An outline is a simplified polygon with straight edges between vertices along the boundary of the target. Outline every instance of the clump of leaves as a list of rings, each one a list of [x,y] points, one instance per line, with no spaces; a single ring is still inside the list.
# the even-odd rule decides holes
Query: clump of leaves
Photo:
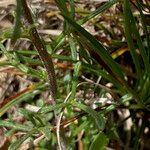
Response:
[[[39,83],[34,83],[17,94],[4,100],[1,104],[0,113],[1,118],[0,125],[6,128],[6,136],[16,136],[10,143],[9,149],[14,150],[25,145],[28,149],[31,145],[42,147],[48,149],[52,149],[58,145],[60,149],[82,149],[101,150],[107,147],[130,149],[128,148],[138,149],[142,147],[142,143],[144,136],[148,138],[149,127],[150,93],[149,95],[150,81],[150,53],[149,26],[145,17],[145,10],[150,10],[141,1],[137,0],[136,2],[127,0],[122,1],[116,0],[111,0],[98,7],[95,11],[91,11],[85,16],[80,15],[80,11],[76,9],[77,2],[72,0],[66,1],[55,1],[64,20],[64,27],[62,32],[57,38],[51,38],[51,42],[47,42],[42,39],[37,32],[36,19],[27,5],[25,0],[21,1],[17,0],[16,25],[13,31],[9,31],[9,37],[2,36],[0,45],[1,53],[7,56],[6,62],[1,62],[1,66],[5,66],[9,65],[19,69],[21,73],[31,77],[35,77],[39,79]],[[113,29],[105,27],[95,20],[102,15],[106,17],[104,13],[111,9],[113,5],[123,8],[119,10],[120,14],[117,17],[120,22],[119,29],[124,33],[120,34],[122,38],[118,38]],[[34,50],[14,50],[6,49],[3,42],[12,36],[13,43],[23,37],[29,40],[34,46]],[[19,107],[19,114],[24,118],[24,122],[15,122],[8,110],[17,104],[21,104],[24,100],[28,107]],[[82,26],[86,23],[91,23],[96,29],[106,34],[104,42],[98,41],[98,37],[94,36]],[[47,100],[38,98],[34,99],[39,93],[39,95],[45,91],[50,91],[51,97]],[[20,23],[21,15],[30,24],[25,28],[26,24]],[[61,68],[66,63],[65,69],[63,73],[57,68],[60,64],[61,61]],[[32,66],[33,64],[37,66],[44,66],[45,70],[41,69],[37,70]],[[52,59],[57,61],[55,70],[52,61]],[[20,137],[16,133],[24,133]],[[7,113],[7,118],[2,116]],[[148,146],[145,143],[145,148]]]

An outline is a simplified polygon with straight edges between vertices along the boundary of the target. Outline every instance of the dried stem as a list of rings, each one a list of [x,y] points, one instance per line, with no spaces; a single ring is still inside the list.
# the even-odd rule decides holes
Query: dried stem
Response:
[[[43,42],[40,37],[35,26],[34,27],[34,22],[29,8],[27,4],[26,0],[22,0],[22,3],[24,14],[25,17],[31,27],[30,26],[30,31],[29,31],[31,38],[31,40],[36,48],[37,51],[39,55],[40,59],[41,59],[48,74],[48,78],[50,87],[50,91],[52,99],[52,103],[55,104],[56,94],[57,90],[56,83],[56,79],[55,75],[54,66],[52,60],[50,53],[49,55],[44,44],[43,43]]]

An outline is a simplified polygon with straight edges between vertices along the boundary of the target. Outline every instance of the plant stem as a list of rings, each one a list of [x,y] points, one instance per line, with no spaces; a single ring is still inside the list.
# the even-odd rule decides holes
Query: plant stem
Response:
[[[34,45],[35,46],[40,58],[42,61],[48,74],[48,78],[50,87],[50,91],[52,99],[52,103],[55,104],[56,94],[57,91],[56,80],[55,74],[54,67],[52,60],[51,55],[49,55],[44,44],[43,43],[39,35],[35,26],[34,27],[34,22],[29,8],[27,4],[26,0],[22,0],[23,9],[25,18],[26,18],[28,22],[31,27],[29,32],[31,37],[31,39]]]

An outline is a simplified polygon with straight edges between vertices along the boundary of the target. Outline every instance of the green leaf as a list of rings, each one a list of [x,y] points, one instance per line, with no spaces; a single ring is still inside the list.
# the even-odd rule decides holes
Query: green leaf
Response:
[[[137,74],[139,77],[141,74],[141,69],[138,57],[137,55],[135,46],[133,42],[132,34],[131,34],[132,32],[130,27],[132,23],[131,12],[129,2],[129,0],[125,0],[124,3],[124,21],[125,19],[124,24],[124,26],[126,38],[130,51],[132,58],[136,68]]]
[[[124,78],[124,75],[123,75],[121,67],[115,62],[111,56],[108,51],[101,43],[96,40],[94,36],[93,36],[82,27],[70,18],[64,14],[62,14],[63,16],[67,21],[70,25],[71,26],[77,31],[79,35],[83,38],[84,42],[87,42],[84,44],[90,46],[91,50],[92,50],[97,53],[100,57],[105,63],[108,67],[113,73],[116,77],[116,78],[119,77],[122,79]],[[105,68],[107,71],[109,70],[105,67]]]
[[[75,5],[74,0],[69,0],[70,6],[70,14],[73,19],[75,16]]]
[[[52,40],[51,47],[53,50],[54,51],[63,45],[65,37],[65,34],[62,32],[53,42]]]
[[[23,142],[34,134],[37,130],[38,129],[33,129],[27,133],[22,137],[18,139],[18,140],[11,144],[8,150],[17,150]]]
[[[127,12],[130,13],[131,21],[131,26],[130,24],[131,30],[133,33],[133,37],[135,37],[137,44],[138,45],[141,56],[142,56],[145,67],[145,69],[149,74],[150,72],[150,67],[148,57],[146,53],[146,50],[144,46],[140,35],[139,30],[137,27],[135,20],[135,19],[132,12],[131,11]]]
[[[68,39],[70,46],[71,52],[72,60],[76,61],[77,59],[77,50],[75,40],[71,35],[68,37]]]
[[[87,121],[84,121],[81,125],[74,129],[73,134],[73,136],[75,136],[81,132],[82,130],[85,131],[86,131],[86,130],[89,126],[90,125],[90,121],[86,120]]]
[[[21,32],[21,16],[23,11],[22,10],[22,4],[21,0],[15,0],[17,1],[16,16],[16,20],[14,29],[12,37],[12,43],[15,43],[20,36]]]
[[[37,77],[41,79],[44,79],[45,80],[47,76],[47,72],[39,70],[36,70],[31,68],[26,65],[22,64],[16,64],[15,66],[20,69],[20,70],[26,74],[29,74],[33,76]]]
[[[66,2],[66,0],[57,0],[55,1],[60,10],[66,14],[70,15],[70,14],[67,7]]]
[[[138,0],[137,1],[137,6],[140,13],[141,21],[143,28],[144,32],[145,32],[147,44],[148,50],[147,54],[148,53],[149,62],[150,60],[150,36],[148,32],[148,27],[147,29],[148,25],[146,22],[145,14],[143,13],[142,8],[140,3],[142,2]]]
[[[81,62],[78,62],[75,64],[73,77],[72,86],[72,91],[70,99],[74,99],[76,94],[76,91],[78,82],[78,78],[80,73],[81,67]]]
[[[109,139],[118,140],[119,139],[119,135],[116,128],[114,127],[113,127],[107,132],[107,136]]]
[[[45,106],[40,109],[38,113],[43,114],[44,112],[44,114],[55,110],[59,110],[58,109],[66,107],[70,105],[70,103],[59,103],[61,104],[57,104],[53,106]]]
[[[71,104],[76,107],[79,108],[87,113],[95,120],[95,124],[97,125],[98,130],[102,130],[101,131],[105,128],[105,121],[104,117],[100,114],[98,113],[94,110],[88,106],[85,105],[77,102],[73,101]]]
[[[85,17],[83,18],[78,22],[80,25],[83,24],[89,20],[93,18],[99,14],[105,11],[106,10],[107,10],[114,4],[118,2],[118,0],[109,0],[109,1],[105,3],[105,4],[101,6],[97,9]]]
[[[5,39],[12,38],[13,28],[9,28],[3,29],[5,28],[1,29],[0,30],[0,41],[4,41]]]
[[[2,107],[0,109],[0,117],[10,108],[16,104],[26,100],[30,98],[31,98],[38,93],[40,92],[37,90],[34,92],[33,93],[34,90],[39,88],[43,86],[44,86],[46,85],[41,85],[41,83],[37,85],[34,85],[32,89],[27,91],[23,94],[21,94],[15,98],[13,99]]]
[[[48,141],[49,140],[50,140],[52,135],[51,134],[50,130],[50,126],[46,126],[38,129],[44,134]]]
[[[105,148],[107,145],[109,141],[109,140],[106,135],[102,132],[101,132],[98,134],[97,135],[91,145],[89,149],[90,150],[105,150]]]
[[[98,76],[98,77],[101,76],[105,79],[114,84],[114,86],[118,87],[121,94],[122,92],[122,95],[125,91],[124,86],[123,88],[122,84],[117,84],[119,83],[115,80],[114,79],[111,75],[112,74],[108,74],[106,71],[92,65],[86,64],[87,63],[82,63],[82,65],[83,69],[84,69],[88,72],[92,73]]]
[[[29,126],[24,125],[13,122],[9,121],[4,121],[0,119],[0,125],[1,127],[5,127],[12,128],[16,130],[27,131],[31,130],[31,127]]]
[[[11,63],[13,62],[13,58],[12,53],[11,55],[8,51],[0,41],[0,48],[2,51],[4,53]]]

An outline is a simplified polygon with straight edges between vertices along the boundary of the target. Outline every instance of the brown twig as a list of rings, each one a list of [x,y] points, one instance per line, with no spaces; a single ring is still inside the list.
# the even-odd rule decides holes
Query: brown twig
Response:
[[[13,96],[10,97],[5,99],[4,101],[0,102],[0,108],[1,108],[5,105],[13,100],[18,97],[25,93],[34,89],[34,87],[35,86],[31,85],[30,86],[18,93]]]
[[[31,40],[36,48],[37,51],[39,55],[40,59],[41,59],[48,74],[48,78],[50,87],[50,91],[52,99],[52,103],[55,104],[56,94],[57,90],[56,83],[56,79],[55,74],[54,67],[51,56],[52,55],[48,54],[48,53],[45,46],[42,41],[39,35],[35,26],[34,27],[34,22],[29,8],[27,4],[26,0],[22,0],[22,2],[24,14],[25,17],[31,27],[29,32],[30,34]]]

